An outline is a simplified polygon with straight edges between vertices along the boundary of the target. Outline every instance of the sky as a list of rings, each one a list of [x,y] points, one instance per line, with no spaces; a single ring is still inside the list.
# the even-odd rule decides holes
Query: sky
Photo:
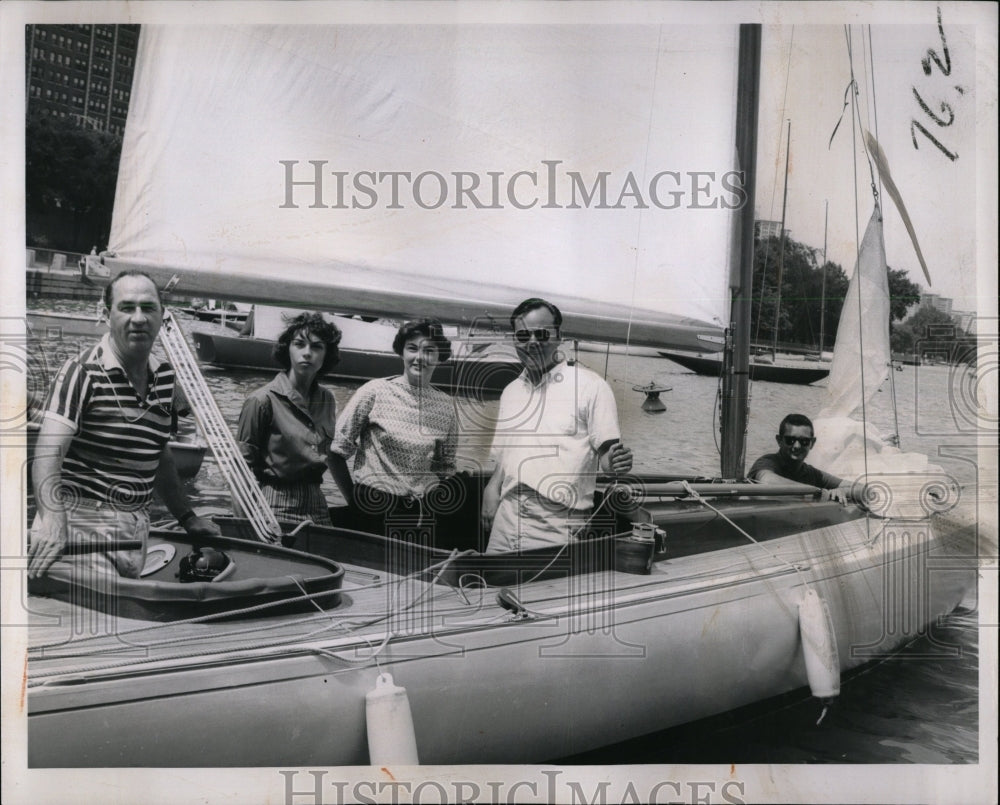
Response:
[[[827,257],[852,273],[858,233],[863,233],[873,206],[870,171],[861,136],[850,137],[863,127],[877,136],[918,237],[932,284],[928,283],[896,206],[885,191],[882,195],[888,265],[905,271],[926,290],[953,298],[955,310],[973,311],[990,301],[976,298],[977,251],[986,244],[977,241],[977,179],[986,179],[981,167],[984,149],[995,136],[977,127],[977,103],[989,102],[988,86],[977,92],[975,31],[949,6],[942,8],[943,46],[933,3],[927,3],[917,15],[922,24],[836,25],[768,26],[764,32],[757,218],[781,219],[787,125],[792,126],[786,226],[793,238],[822,251],[824,244],[825,203],[829,203]],[[919,104],[916,93],[942,121],[951,117],[940,109],[943,102],[951,109],[953,123],[940,127]],[[853,68],[858,90],[856,109],[843,106]],[[921,63],[933,49],[948,75],[932,60],[928,76]],[[919,126],[923,126],[954,158],[935,146]],[[851,165],[856,165],[857,184],[851,178]]]

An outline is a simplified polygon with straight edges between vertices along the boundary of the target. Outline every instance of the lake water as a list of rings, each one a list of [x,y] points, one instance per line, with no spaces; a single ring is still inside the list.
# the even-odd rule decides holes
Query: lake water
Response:
[[[562,761],[566,763],[977,763],[979,743],[979,658],[976,601],[970,596],[963,608],[934,628],[933,639],[922,637],[892,658],[863,669],[845,682],[841,697],[818,727],[819,706],[806,695],[791,696],[763,708],[758,706]],[[717,380],[692,374],[664,359],[579,351],[579,361],[609,378],[617,400],[624,438],[635,454],[635,471],[717,476]],[[927,453],[974,496],[979,488],[996,490],[996,470],[980,471],[975,462],[975,434],[969,425],[969,370],[944,366],[908,367],[894,374],[895,391],[887,387],[879,396],[887,402],[895,394],[903,449]],[[774,449],[773,435],[782,416],[792,410],[812,415],[822,407],[825,391],[822,384],[810,386],[759,383],[752,385],[747,460]],[[468,432],[460,446],[460,460],[467,467],[484,467],[489,443],[489,427],[497,403],[461,398],[459,415]],[[271,379],[269,374],[205,369],[205,378],[223,414],[233,427],[246,394]],[[196,478],[186,484],[190,496],[201,513],[230,514],[229,492],[210,455]],[[661,395],[667,412],[649,415],[640,409],[644,396],[631,388],[654,381],[672,388]],[[50,367],[79,348],[80,338],[45,341],[46,363]],[[868,415],[886,433],[894,422],[890,405],[877,405]],[[359,384],[328,382],[342,408]],[[45,307],[78,313],[93,307],[69,303]],[[340,500],[333,483],[324,485],[332,504]],[[935,647],[951,645],[956,650],[944,658]]]

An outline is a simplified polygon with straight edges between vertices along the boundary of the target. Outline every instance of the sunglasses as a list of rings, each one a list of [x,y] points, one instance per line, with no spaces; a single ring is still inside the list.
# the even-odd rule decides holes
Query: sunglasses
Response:
[[[798,437],[786,435],[780,435],[779,437],[785,446],[792,447],[797,443],[810,448],[815,442],[815,437]]]
[[[558,337],[558,329],[552,330],[545,328],[538,328],[536,329],[519,329],[514,332],[514,336],[517,342],[524,344],[528,343],[533,335],[537,342],[544,343],[554,337]]]

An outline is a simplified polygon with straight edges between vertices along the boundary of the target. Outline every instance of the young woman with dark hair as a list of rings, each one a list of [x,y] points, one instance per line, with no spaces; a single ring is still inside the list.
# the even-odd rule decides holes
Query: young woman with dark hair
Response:
[[[274,356],[282,369],[270,383],[252,393],[244,403],[238,423],[237,439],[244,457],[260,483],[264,494],[279,520],[292,522],[310,519],[319,524],[330,525],[328,505],[320,487],[327,464],[329,447],[335,434],[336,404],[333,392],[318,383],[318,379],[339,361],[340,330],[318,313],[303,313],[290,320],[275,345]]]

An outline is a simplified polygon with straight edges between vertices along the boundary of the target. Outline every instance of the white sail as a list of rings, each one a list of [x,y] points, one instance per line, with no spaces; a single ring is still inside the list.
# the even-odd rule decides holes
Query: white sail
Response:
[[[876,206],[869,221],[858,255],[858,259],[842,308],[831,368],[827,384],[827,400],[820,417],[846,417],[871,402],[888,376],[890,369],[889,319],[890,306],[885,249],[882,228],[881,210]]]
[[[505,321],[511,307],[526,296],[547,296],[564,308],[567,335],[661,346],[721,348],[698,335],[718,336],[728,317],[727,261],[733,213],[744,200],[733,162],[736,30],[710,26],[152,26],[143,26],[119,179],[110,245],[112,267],[141,266],[165,280],[177,275],[181,291],[388,316],[434,315],[458,323]],[[725,101],[706,114],[706,88]]]
[[[888,322],[890,303],[881,211],[877,204],[868,223],[841,313],[831,369],[827,384],[827,401],[814,423],[816,434],[822,434],[809,460],[842,478],[869,485],[867,504],[870,510],[883,517],[920,518],[932,513],[948,511],[960,495],[955,480],[923,453],[903,451],[868,421],[879,402],[879,392],[892,372]]]

